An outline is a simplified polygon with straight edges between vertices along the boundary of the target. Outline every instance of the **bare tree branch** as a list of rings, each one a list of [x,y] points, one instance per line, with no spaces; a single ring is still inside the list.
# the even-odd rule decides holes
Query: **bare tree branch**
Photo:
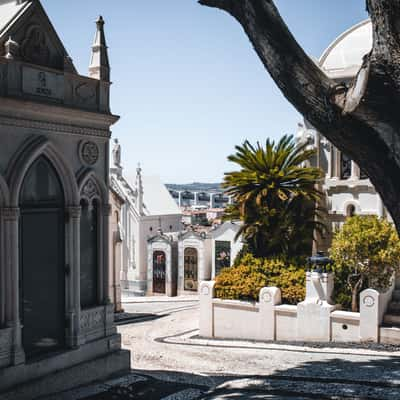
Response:
[[[272,0],[199,0],[200,4],[224,10],[237,19],[244,29],[262,62],[285,96],[307,120],[336,146],[355,160],[367,173],[380,194],[400,230],[400,137],[400,74],[399,70],[400,66],[400,0],[366,0],[374,28],[374,48],[371,54],[367,55],[357,77],[351,85],[338,84],[327,77],[321,69],[308,57],[287,28]]]
[[[318,121],[322,124],[331,124],[337,117],[337,112],[329,100],[336,84],[326,76],[316,64],[308,57],[292,35],[279,14],[273,2],[266,0],[201,0],[200,4],[216,7],[225,10],[237,19],[243,27],[264,65],[284,94],[307,119],[314,122]]]

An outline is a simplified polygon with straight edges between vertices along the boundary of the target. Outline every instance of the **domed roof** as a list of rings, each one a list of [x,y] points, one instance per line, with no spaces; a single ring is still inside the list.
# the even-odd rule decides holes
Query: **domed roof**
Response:
[[[363,57],[371,51],[372,47],[372,42],[373,38],[372,33],[372,24],[370,20],[366,20],[352,27],[337,38],[325,51],[320,59],[319,63],[322,69],[332,78],[341,78],[354,76],[358,71],[362,63]]]

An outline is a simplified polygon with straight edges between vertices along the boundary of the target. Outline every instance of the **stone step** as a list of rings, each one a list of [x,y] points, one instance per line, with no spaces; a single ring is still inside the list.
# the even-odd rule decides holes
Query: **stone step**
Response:
[[[395,301],[400,301],[400,289],[395,288],[397,289],[393,291],[392,299]]]
[[[386,314],[384,317],[384,321],[383,319],[384,324],[389,325],[400,326],[400,315],[392,314]]]
[[[399,345],[400,343],[400,327],[381,327],[380,330],[380,343],[384,344],[388,344]]]
[[[58,393],[76,387],[89,384],[96,381],[100,381],[108,378],[114,375],[120,375],[125,374],[130,371],[130,352],[126,350],[118,350],[86,362],[81,363],[69,368],[63,369],[38,379],[33,380],[8,390],[5,392],[0,392],[0,400],[30,400],[45,396],[54,393]],[[49,362],[47,359],[43,362]]]

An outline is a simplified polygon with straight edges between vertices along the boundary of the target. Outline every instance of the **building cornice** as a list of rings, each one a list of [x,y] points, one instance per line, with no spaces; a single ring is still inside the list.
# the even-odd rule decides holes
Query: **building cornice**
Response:
[[[88,136],[94,136],[108,138],[112,135],[108,129],[96,129],[78,126],[64,124],[58,123],[33,120],[18,118],[12,118],[4,116],[0,114],[0,125],[16,127],[32,129],[36,129],[42,131],[49,131],[59,133],[72,134]]]
[[[0,113],[1,123],[7,125],[62,132],[93,136],[110,137],[110,127],[119,120],[119,116],[95,112],[81,110],[59,105],[53,105],[36,102],[1,97],[0,106]]]

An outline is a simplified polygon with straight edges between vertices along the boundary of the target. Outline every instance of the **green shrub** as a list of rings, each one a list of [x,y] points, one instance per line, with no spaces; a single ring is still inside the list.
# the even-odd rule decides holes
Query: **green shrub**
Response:
[[[335,233],[330,253],[334,263],[333,267],[336,277],[335,299],[347,308],[351,305],[352,311],[358,311],[358,300],[359,294],[364,288],[369,287],[379,290],[384,291],[390,286],[393,274],[400,269],[400,243],[397,232],[392,224],[375,216],[355,216],[347,219],[341,229]]]
[[[257,301],[259,297],[259,292],[263,287],[272,286],[278,287],[282,293],[282,302],[290,304],[295,304],[305,299],[305,270],[303,260],[295,260],[271,259],[256,258],[249,254],[242,256],[239,264],[230,268],[223,269],[217,277],[215,287],[216,297],[224,299],[231,299]]]

